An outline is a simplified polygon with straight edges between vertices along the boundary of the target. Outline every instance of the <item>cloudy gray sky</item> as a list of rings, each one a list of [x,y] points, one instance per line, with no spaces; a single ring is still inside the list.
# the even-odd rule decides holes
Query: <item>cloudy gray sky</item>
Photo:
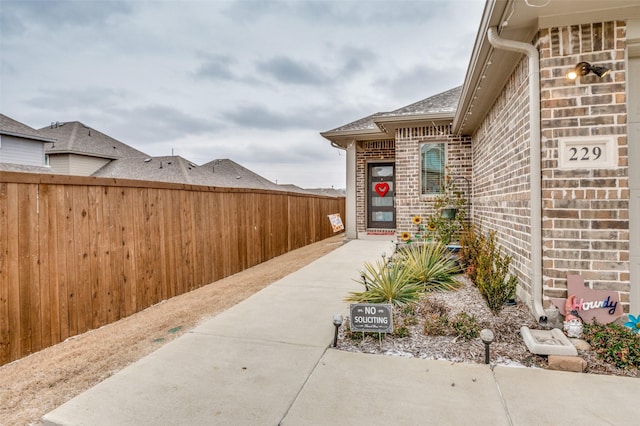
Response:
[[[200,165],[215,158],[229,158],[271,180],[306,187],[345,187],[345,155],[318,134],[332,129],[375,112],[393,110],[462,84],[485,0],[378,0],[214,1],[140,0],[118,1],[96,0],[22,0],[18,1],[0,0],[1,113],[38,129],[56,121],[79,121],[153,156],[178,154]]]

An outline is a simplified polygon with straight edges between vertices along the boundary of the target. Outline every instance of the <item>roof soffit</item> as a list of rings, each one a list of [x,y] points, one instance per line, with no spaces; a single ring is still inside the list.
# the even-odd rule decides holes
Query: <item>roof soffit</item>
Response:
[[[547,4],[543,7],[529,7],[524,0],[487,0],[467,71],[458,109],[454,120],[453,133],[458,134],[472,134],[478,126],[495,101],[509,76],[524,55],[519,53],[493,48],[486,37],[487,30],[491,27],[498,27],[500,38],[528,43],[532,43],[539,29],[549,27],[625,18],[639,16],[640,8],[637,0],[582,0],[578,2],[555,0],[530,0],[531,4]]]

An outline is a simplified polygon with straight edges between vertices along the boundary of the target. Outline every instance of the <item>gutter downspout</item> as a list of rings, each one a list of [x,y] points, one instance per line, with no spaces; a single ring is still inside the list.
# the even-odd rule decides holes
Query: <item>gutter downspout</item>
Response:
[[[533,45],[526,43],[500,38],[496,27],[490,27],[487,32],[487,36],[490,43],[494,48],[527,54],[529,67],[529,95],[530,129],[530,194],[531,216],[531,257],[533,310],[540,323],[547,323],[547,315],[542,305],[542,240],[541,171],[540,158],[541,154],[540,101],[540,81],[539,52]]]

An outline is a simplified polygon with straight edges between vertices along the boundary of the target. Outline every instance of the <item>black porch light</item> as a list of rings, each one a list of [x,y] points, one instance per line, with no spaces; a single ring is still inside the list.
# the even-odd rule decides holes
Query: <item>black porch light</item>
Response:
[[[602,78],[610,73],[611,70],[609,68],[598,66],[592,65],[586,62],[580,62],[568,73],[567,73],[566,77],[573,80],[581,76],[585,76],[592,72],[599,77]]]

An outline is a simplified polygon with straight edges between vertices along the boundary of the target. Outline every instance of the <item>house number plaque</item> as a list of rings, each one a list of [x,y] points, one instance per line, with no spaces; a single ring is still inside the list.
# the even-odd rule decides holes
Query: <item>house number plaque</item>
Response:
[[[613,136],[604,136],[606,137],[588,138],[563,138],[559,139],[559,168],[565,169],[613,168],[617,166],[617,151],[615,147],[615,140]]]

